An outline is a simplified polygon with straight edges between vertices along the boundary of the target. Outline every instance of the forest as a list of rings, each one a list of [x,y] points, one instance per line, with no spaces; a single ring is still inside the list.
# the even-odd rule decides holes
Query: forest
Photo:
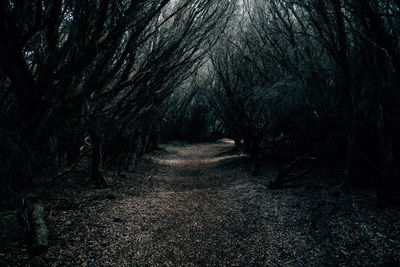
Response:
[[[370,265],[397,266],[400,262],[400,0],[52,0],[0,0],[0,240],[0,265],[10,266],[75,265],[104,266],[180,265],[321,266]],[[79,247],[78,240],[85,240],[86,247]]]

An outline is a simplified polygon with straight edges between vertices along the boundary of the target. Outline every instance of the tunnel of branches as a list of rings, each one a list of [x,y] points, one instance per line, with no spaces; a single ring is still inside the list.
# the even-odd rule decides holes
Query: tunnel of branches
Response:
[[[341,183],[375,190],[377,202],[384,205],[400,204],[400,130],[400,2],[395,0],[273,0],[267,1],[245,0],[152,0],[130,1],[77,0],[27,1],[0,0],[0,191],[2,206],[11,204],[21,191],[43,182],[54,183],[65,173],[78,165],[84,165],[97,187],[107,187],[104,171],[132,172],[142,155],[157,148],[160,143],[175,140],[194,142],[210,142],[223,137],[233,139],[237,149],[251,156],[257,166],[273,161],[281,173],[271,184],[270,188],[279,188],[285,184],[285,173],[292,164],[307,166],[313,161],[311,171],[325,169],[324,175]]]

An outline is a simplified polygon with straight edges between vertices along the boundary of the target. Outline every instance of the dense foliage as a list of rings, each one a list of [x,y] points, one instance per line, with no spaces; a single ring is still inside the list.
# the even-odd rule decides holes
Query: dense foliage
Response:
[[[0,5],[1,58],[0,65],[0,151],[1,195],[6,196],[11,190],[32,184],[36,178],[49,175],[49,170],[58,165],[60,170],[77,162],[84,156],[90,155],[92,162],[92,176],[99,186],[106,186],[105,182],[99,166],[110,168],[131,168],[142,153],[157,141],[162,102],[201,64],[205,54],[214,43],[218,32],[222,31],[232,7],[230,1],[190,0],[174,1],[167,0],[159,1],[148,0],[136,1],[70,0],[40,1],[2,1]]]
[[[245,148],[255,156],[269,156],[293,159],[307,155],[315,156],[320,164],[326,164],[331,168],[338,166],[342,170],[338,179],[346,184],[370,185],[375,188],[380,204],[399,203],[400,175],[399,109],[400,91],[400,41],[400,6],[398,1],[384,0],[372,0],[286,1],[282,0],[262,1],[243,1],[235,20],[227,30],[210,55],[210,73],[204,78],[210,85],[207,92],[210,105],[231,136],[238,141],[243,138]]]
[[[85,157],[91,159],[91,175],[100,187],[107,185],[100,169],[132,170],[137,160],[145,151],[156,147],[159,138],[199,141],[228,136],[260,162],[268,157],[289,162],[289,167],[304,159],[315,158],[320,166],[339,169],[338,179],[345,184],[360,184],[374,187],[380,204],[399,203],[400,181],[400,110],[398,106],[400,98],[400,2],[395,0],[271,0],[267,1],[249,0],[166,0],[116,1],[86,0],[22,1],[0,0],[0,7],[0,192],[5,198],[16,189],[30,185],[39,178],[48,177],[71,167]],[[275,186],[280,186],[284,182],[278,179]]]

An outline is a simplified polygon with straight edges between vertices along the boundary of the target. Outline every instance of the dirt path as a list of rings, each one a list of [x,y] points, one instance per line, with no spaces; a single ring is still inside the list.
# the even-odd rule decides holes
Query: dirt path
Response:
[[[57,201],[48,202],[50,239],[50,250],[42,262],[50,265],[111,266],[195,265],[226,266],[238,265],[265,266],[377,265],[398,262],[400,247],[400,223],[397,211],[372,210],[367,198],[352,197],[350,204],[340,210],[330,209],[330,213],[316,212],[321,206],[302,189],[271,191],[266,189],[265,178],[251,176],[251,167],[245,157],[226,153],[234,145],[226,141],[216,143],[167,147],[167,152],[160,152],[148,157],[135,173],[126,178],[113,177],[113,188],[104,190],[96,190],[87,187],[71,190],[67,188],[48,190]],[[30,261],[25,254],[19,254],[14,262],[25,263]],[[322,202],[327,208],[331,207],[331,199],[325,196],[326,191],[321,197]]]
[[[229,141],[211,144],[191,145],[167,148],[169,153],[160,155],[155,160],[158,170],[143,183],[152,183],[151,188],[132,195],[130,189],[126,189],[124,195],[114,200],[104,200],[102,205],[80,207],[86,212],[64,211],[55,217],[58,227],[64,227],[55,231],[67,234],[62,240],[69,240],[67,243],[53,248],[54,252],[50,251],[50,257],[60,262],[113,265],[174,265],[178,264],[211,265],[256,265],[297,264],[312,260],[318,261],[317,255],[306,253],[307,243],[312,242],[303,224],[308,220],[308,214],[301,209],[302,204],[289,193],[281,192],[274,194],[267,194],[265,185],[256,182],[254,177],[249,176],[246,166],[241,166],[241,156],[222,154],[233,146]],[[102,219],[96,224],[96,218]]]

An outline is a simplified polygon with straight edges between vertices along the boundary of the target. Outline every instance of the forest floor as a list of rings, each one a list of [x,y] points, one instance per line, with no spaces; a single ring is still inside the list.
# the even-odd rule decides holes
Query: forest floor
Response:
[[[142,160],[134,174],[126,174],[124,178],[111,172],[107,174],[112,187],[102,190],[94,189],[88,182],[84,171],[68,174],[61,183],[50,188],[41,188],[32,194],[40,197],[46,208],[50,247],[47,254],[37,257],[29,256],[26,248],[20,243],[20,231],[12,212],[1,211],[0,216],[0,265],[36,265],[123,266],[174,265],[229,266],[313,266],[330,265],[337,266],[372,265],[395,266],[400,263],[400,213],[398,209],[376,209],[372,193],[353,189],[351,194],[345,194],[338,188],[328,183],[305,187],[296,187],[272,191],[267,189],[268,178],[275,174],[267,165],[258,176],[252,176],[252,163],[245,155],[229,153],[233,145],[228,139],[214,143],[183,145],[166,145],[164,149],[148,155]]]

